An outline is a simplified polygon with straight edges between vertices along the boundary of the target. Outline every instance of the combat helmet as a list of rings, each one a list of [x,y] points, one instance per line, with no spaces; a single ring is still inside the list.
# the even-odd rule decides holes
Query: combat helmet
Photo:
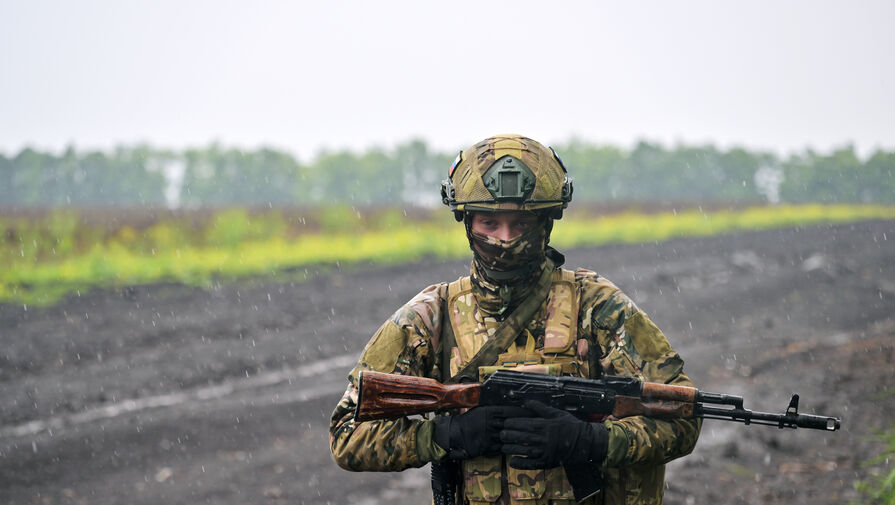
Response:
[[[465,212],[474,211],[547,211],[552,219],[559,219],[571,200],[573,188],[565,167],[555,151],[529,138],[514,134],[504,134],[488,138],[459,153],[452,164],[447,178],[442,183],[441,192],[443,202],[453,211],[457,220],[461,221]]]

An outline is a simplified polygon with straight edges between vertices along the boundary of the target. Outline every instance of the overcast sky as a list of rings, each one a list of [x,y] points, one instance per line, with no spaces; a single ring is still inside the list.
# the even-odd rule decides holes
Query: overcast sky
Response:
[[[0,152],[11,154],[27,145],[57,151],[68,145],[103,149],[144,141],[160,147],[202,146],[213,140],[240,147],[270,146],[286,149],[307,160],[324,148],[388,147],[411,138],[422,138],[438,149],[454,150],[498,132],[518,132],[549,143],[578,138],[628,147],[641,138],[664,142],[734,144],[786,153],[810,146],[823,152],[852,142],[865,154],[877,147],[895,149],[895,2],[716,2],[558,2],[555,8],[542,1],[360,2],[88,1],[0,1]]]

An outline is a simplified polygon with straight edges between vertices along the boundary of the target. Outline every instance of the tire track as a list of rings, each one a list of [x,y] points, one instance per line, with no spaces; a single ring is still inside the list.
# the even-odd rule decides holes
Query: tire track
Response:
[[[315,378],[314,383],[309,387],[295,387],[293,393],[277,394],[272,397],[273,403],[293,403],[309,401],[338,391],[345,384],[335,380],[335,373],[345,376],[345,369],[355,364],[357,360],[356,354],[346,354],[295,367],[290,367],[239,379],[227,379],[216,385],[193,388],[183,391],[122,400],[111,404],[87,409],[79,412],[33,420],[25,423],[0,427],[0,438],[12,438],[36,435],[45,431],[61,430],[67,427],[125,415],[150,409],[167,408],[212,401],[225,401],[240,394],[249,393],[257,397],[260,390],[283,384],[296,386],[296,380]]]

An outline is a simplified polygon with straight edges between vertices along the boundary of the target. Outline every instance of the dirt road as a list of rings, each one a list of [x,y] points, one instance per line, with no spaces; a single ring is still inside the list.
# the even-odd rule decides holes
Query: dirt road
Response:
[[[352,474],[335,467],[328,450],[327,418],[345,386],[345,376],[368,338],[388,315],[425,285],[465,274],[467,262],[439,263],[429,261],[401,268],[368,267],[319,273],[306,282],[260,281],[221,285],[209,290],[177,285],[157,285],[79,294],[47,309],[0,304],[0,503],[171,504],[219,503],[370,504],[429,503],[426,469],[390,474]],[[686,361],[686,370],[700,388],[746,396],[746,408],[782,412],[792,392],[801,392],[803,411],[842,416],[843,430],[831,434],[706,421],[696,452],[669,465],[666,503],[841,503],[856,495],[851,482],[868,474],[859,464],[879,450],[867,435],[890,424],[895,412],[895,381],[892,377],[895,330],[895,220],[567,251],[567,266],[593,268],[620,286],[657,322]]]

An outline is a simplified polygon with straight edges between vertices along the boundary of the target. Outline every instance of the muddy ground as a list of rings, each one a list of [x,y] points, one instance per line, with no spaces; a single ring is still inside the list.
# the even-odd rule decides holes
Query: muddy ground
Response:
[[[328,446],[328,416],[345,386],[344,378],[369,336],[396,308],[427,284],[465,274],[467,262],[423,262],[405,267],[368,267],[321,272],[304,282],[264,280],[221,285],[209,290],[168,284],[81,293],[48,308],[0,304],[0,504],[174,504],[428,504],[426,469],[387,474],[344,472],[332,462]],[[895,423],[895,380],[892,372],[895,335],[895,221],[878,221],[636,245],[621,245],[567,251],[567,265],[593,268],[619,285],[660,325],[686,361],[686,370],[701,389],[745,396],[747,409],[781,412],[793,391],[802,394],[802,411],[841,416],[841,432],[793,431],[707,420],[695,453],[669,464],[666,503],[843,503],[857,496],[852,484],[873,470],[860,464],[882,449],[870,434]]]

